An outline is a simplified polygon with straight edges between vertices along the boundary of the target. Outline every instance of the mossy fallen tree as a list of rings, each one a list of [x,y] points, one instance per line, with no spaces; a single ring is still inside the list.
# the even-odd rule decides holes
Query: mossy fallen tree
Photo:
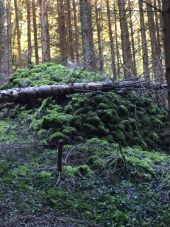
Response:
[[[157,84],[152,82],[146,81],[133,81],[129,80],[131,81],[123,81],[115,82],[109,81],[105,82],[101,82],[79,83],[70,83],[66,84],[50,85],[46,85],[34,87],[18,88],[9,89],[0,91],[0,103],[11,102],[22,102],[23,100],[39,98],[43,98],[51,96],[65,95],[68,94],[83,93],[99,91],[104,92],[118,90],[123,89],[127,90],[143,88],[148,89],[152,89],[157,90],[166,89],[166,85]]]

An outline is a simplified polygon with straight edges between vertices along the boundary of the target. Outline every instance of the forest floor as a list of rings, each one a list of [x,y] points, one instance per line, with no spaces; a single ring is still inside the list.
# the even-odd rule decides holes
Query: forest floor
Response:
[[[19,143],[13,140],[14,128],[9,130],[9,126],[14,126],[16,121],[8,123],[4,129],[8,131],[9,143],[1,143],[0,175],[0,226],[4,227],[9,226],[14,226],[18,227],[23,226],[70,226],[157,226],[168,226],[170,221],[170,197],[169,193],[170,185],[170,156],[159,152],[150,152],[137,148],[120,148],[118,144],[108,143],[107,141],[94,138],[89,140],[85,143],[76,145],[65,145],[63,156],[63,171],[59,177],[57,170],[57,150],[44,147],[37,142],[33,141],[33,137],[27,137],[27,144],[24,140],[26,133],[17,137]]]

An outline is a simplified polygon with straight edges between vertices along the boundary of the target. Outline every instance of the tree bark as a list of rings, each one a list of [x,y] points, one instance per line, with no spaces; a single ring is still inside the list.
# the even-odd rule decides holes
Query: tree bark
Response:
[[[11,12],[11,0],[7,0],[6,4],[6,8],[7,24],[7,50],[8,54],[7,52],[8,68],[8,77],[9,77],[12,70],[12,40],[11,42],[12,36],[12,31],[11,16],[12,15]]]
[[[30,8],[31,8],[30,4],[30,0],[28,0],[26,1],[27,7],[27,37],[28,41],[27,39],[28,45],[28,50],[27,63],[30,64],[31,64],[32,49],[31,42],[31,15]]]
[[[70,0],[66,0],[66,5],[67,19],[66,17],[67,21],[66,19],[67,24],[67,28],[68,32],[67,37],[68,43],[67,41],[68,45],[68,48],[69,56],[72,62],[74,59],[74,49],[73,34],[72,22],[71,9],[71,5]]]
[[[163,41],[162,35],[163,31],[162,33],[162,28],[163,26],[161,25],[160,16],[160,12],[155,12],[155,26],[156,34],[157,44],[156,48],[157,58],[158,63],[157,66],[157,75],[155,75],[155,79],[160,82],[164,80],[164,71],[162,65],[163,67],[163,60],[161,56],[162,50],[162,39]],[[154,6],[155,8],[159,8],[159,4],[157,7],[157,0],[154,0]]]
[[[15,14],[15,19],[17,34],[17,43],[18,57],[17,66],[21,66],[22,65],[22,61],[21,48],[21,34],[19,24],[19,18],[18,13],[19,9],[18,8],[18,4],[17,0],[14,0]]]
[[[67,63],[67,56],[68,58],[67,49],[67,40],[66,23],[65,12],[64,7],[65,9],[63,0],[57,0],[58,19],[58,26],[59,42],[59,47],[61,55],[61,60],[62,64],[66,65]]]
[[[168,91],[168,96],[169,112],[169,128],[170,126],[170,1],[168,0],[163,0],[163,20],[164,30],[163,28],[164,34],[164,40],[165,56],[166,72],[166,76]],[[170,150],[170,144],[169,146],[169,152]]]
[[[115,13],[113,15],[114,17],[113,18],[115,22],[115,27],[114,25],[115,33],[115,54],[114,61],[117,61],[115,62],[116,68],[116,74],[114,73],[112,74],[115,74],[114,79],[118,79],[116,78],[118,74],[121,67],[121,60],[119,44],[119,31],[117,22],[119,19],[118,17],[120,16],[116,14],[116,6],[116,2],[114,2],[113,11],[114,9]]]
[[[145,73],[144,74],[144,78],[149,81],[150,79],[150,71],[148,70],[149,68],[149,62],[148,49],[146,33],[146,29],[145,26],[146,28],[144,17],[144,13],[143,2],[140,0],[139,1],[139,5],[140,15],[140,19],[141,35],[141,42],[143,58],[143,69]]]
[[[155,78],[156,80],[156,76],[158,72],[157,71],[157,63],[158,65],[157,58],[158,58],[156,48],[157,46],[156,31],[154,17],[154,11],[152,7],[148,5],[147,6],[147,11],[148,23],[150,39],[151,52],[152,62],[153,75],[153,79]],[[151,4],[152,4],[151,0],[147,1]]]
[[[83,52],[85,69],[88,70],[92,71],[95,70],[95,58],[93,40],[93,33],[92,22],[91,1],[89,0],[80,0],[80,9],[81,27],[82,36],[83,48]]]
[[[35,0],[32,0],[32,9],[33,23],[34,37],[34,44],[35,56],[35,60],[36,64],[39,64],[39,60],[38,45],[38,41],[37,28],[36,13]]]
[[[166,85],[155,84],[151,82],[145,81],[141,81],[125,80],[127,81],[112,82],[114,81],[101,82],[79,83],[75,83],[56,85],[45,85],[37,87],[17,88],[5,90],[0,90],[0,103],[11,102],[21,102],[29,100],[33,100],[36,98],[42,98],[52,96],[64,95],[68,94],[81,93],[95,92],[100,91],[105,92],[113,90],[125,89],[127,90],[143,88],[152,89],[157,89],[157,90],[166,88]]]
[[[7,52],[7,36],[5,27],[5,23],[4,12],[5,14],[4,8],[3,1],[0,0],[0,85],[1,85],[7,80],[8,76],[8,69]]]
[[[47,43],[48,55],[49,61],[51,58],[51,53],[50,38],[50,30],[49,15],[49,7],[48,6],[49,2],[47,1],[46,5],[47,3],[47,8],[46,21],[46,25],[47,39]]]
[[[98,52],[99,55],[98,58],[99,59],[97,63],[99,62],[99,68],[102,73],[104,65],[103,56],[102,42],[102,38],[101,33],[102,32],[101,25],[101,9],[102,8],[98,7],[97,0],[95,2],[95,13],[96,19],[95,17],[96,21],[97,32]]]
[[[78,19],[77,10],[77,4],[76,0],[73,0],[73,6],[74,22],[74,47],[76,58],[77,63],[79,63],[79,57],[80,59],[79,54],[79,47],[80,49],[79,40],[79,31],[77,17]]]
[[[44,0],[40,0],[40,14],[41,28],[41,32],[42,48],[42,62],[44,62],[49,61],[49,57],[48,42],[47,25],[47,8],[46,1]]]
[[[128,26],[127,21],[126,9],[125,5],[125,1],[123,0],[118,0],[119,11],[120,19],[121,38],[122,46],[123,59],[124,71],[124,76],[125,78],[129,78],[133,76],[131,75],[134,75],[134,68],[132,58],[131,46],[130,41]]]
[[[110,7],[109,0],[106,0],[107,16],[108,23],[109,35],[110,44],[111,56],[111,64],[112,68],[113,78],[115,78],[116,74],[116,69],[115,54],[115,44],[113,38],[112,24],[111,20],[111,16]],[[116,21],[115,22],[116,24]]]
[[[137,74],[136,58],[135,43],[134,34],[134,30],[132,18],[132,11],[133,7],[131,1],[129,0],[128,1],[129,17],[130,23],[129,21],[130,25],[130,33],[131,41],[132,49],[132,53],[133,57],[132,55],[133,63],[133,71],[135,78]]]

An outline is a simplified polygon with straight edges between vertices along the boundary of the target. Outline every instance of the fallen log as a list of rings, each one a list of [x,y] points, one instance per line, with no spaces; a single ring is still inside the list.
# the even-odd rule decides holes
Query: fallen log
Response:
[[[37,87],[17,88],[10,89],[4,90],[0,90],[0,103],[13,102],[21,102],[26,100],[39,98],[43,98],[51,96],[55,96],[62,95],[78,93],[92,92],[101,91],[105,92],[113,90],[125,89],[129,90],[134,89],[152,89],[157,90],[166,89],[168,85],[162,85],[147,81],[138,81],[140,80],[135,81],[131,80],[132,81],[118,81],[114,82],[110,81],[102,82],[77,83],[62,84],[56,85],[45,85]]]

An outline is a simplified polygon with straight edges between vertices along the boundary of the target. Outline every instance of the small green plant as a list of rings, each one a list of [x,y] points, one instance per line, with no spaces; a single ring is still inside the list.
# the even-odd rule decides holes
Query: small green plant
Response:
[[[65,166],[64,168],[64,172],[69,176],[73,177],[78,176],[89,176],[87,177],[93,176],[93,172],[88,165],[80,165],[82,166],[73,167],[69,166]]]

